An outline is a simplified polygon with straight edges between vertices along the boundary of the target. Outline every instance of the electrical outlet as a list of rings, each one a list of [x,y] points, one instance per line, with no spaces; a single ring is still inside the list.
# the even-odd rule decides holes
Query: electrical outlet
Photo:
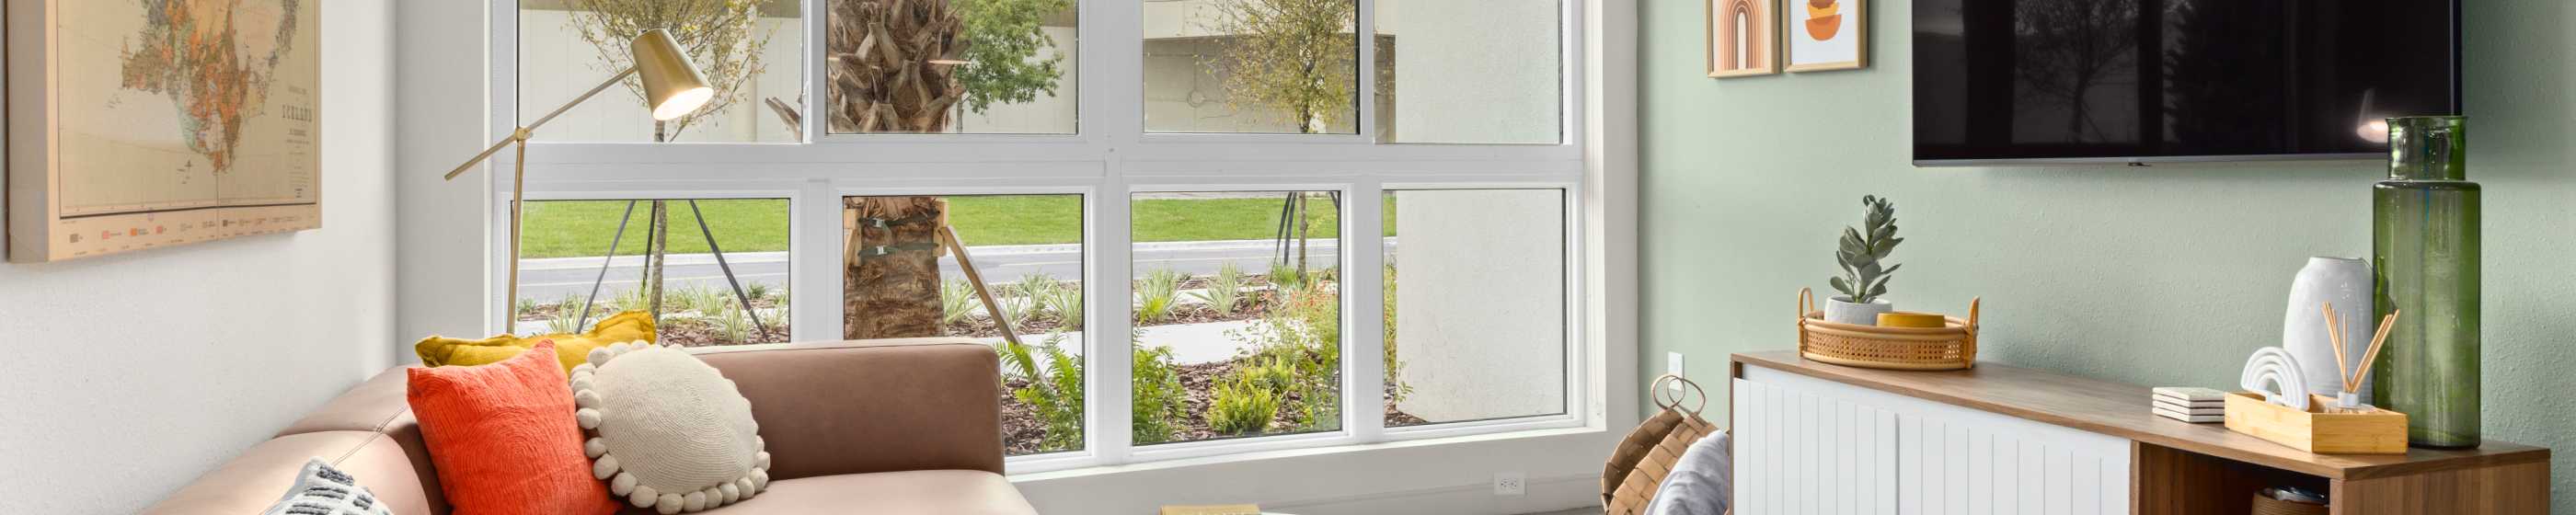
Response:
[[[1668,373],[1678,376],[1688,377],[1684,354],[1679,352],[1668,352]],[[1668,393],[1679,394],[1684,392],[1682,383],[1674,382],[1667,385]]]
[[[1502,472],[1494,475],[1493,484],[1494,494],[1500,496],[1520,496],[1526,494],[1526,478],[1524,473],[1518,472]]]

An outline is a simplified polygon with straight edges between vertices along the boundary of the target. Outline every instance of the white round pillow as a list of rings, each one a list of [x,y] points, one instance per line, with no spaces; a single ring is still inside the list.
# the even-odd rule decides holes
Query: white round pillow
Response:
[[[715,508],[750,498],[767,487],[769,459],[746,399],[740,395],[734,383],[692,355],[678,349],[640,341],[595,348],[570,374],[578,424],[593,436],[584,443],[596,478],[609,482],[611,491],[637,507],[650,507],[665,515]]]

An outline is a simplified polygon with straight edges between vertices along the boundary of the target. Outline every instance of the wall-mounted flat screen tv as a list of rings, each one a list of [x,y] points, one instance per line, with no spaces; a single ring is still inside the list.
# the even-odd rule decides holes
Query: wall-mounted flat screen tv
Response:
[[[1914,154],[1917,165],[1965,165],[2003,161],[2143,163],[2165,161],[2384,157],[2386,116],[2460,114],[2457,0],[1915,0],[1912,17]]]

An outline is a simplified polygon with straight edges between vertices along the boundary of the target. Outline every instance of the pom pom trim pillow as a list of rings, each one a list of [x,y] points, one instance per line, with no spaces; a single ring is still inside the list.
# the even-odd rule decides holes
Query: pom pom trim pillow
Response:
[[[415,344],[415,351],[426,366],[482,365],[509,359],[540,343],[553,342],[562,370],[567,371],[584,362],[590,351],[613,343],[639,340],[656,341],[656,329],[651,315],[643,311],[626,311],[601,320],[588,331],[580,334],[562,334],[522,337],[505,334],[478,340],[468,340],[432,336]]]
[[[592,459],[592,477],[608,482],[610,493],[623,497],[635,507],[650,507],[665,515],[711,509],[751,498],[767,487],[769,459],[747,400],[739,394],[736,385],[717,370],[682,350],[639,341],[611,345],[591,351],[587,363],[575,367],[570,377],[577,425],[594,433],[584,444],[584,453]]]

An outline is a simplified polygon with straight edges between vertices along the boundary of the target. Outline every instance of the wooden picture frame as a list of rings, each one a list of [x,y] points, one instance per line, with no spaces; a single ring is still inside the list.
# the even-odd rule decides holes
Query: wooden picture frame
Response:
[[[1722,78],[1767,75],[1780,73],[1778,0],[1703,0],[1705,9],[1704,20],[1705,27],[1704,58],[1708,78]]]
[[[256,0],[168,3],[161,12],[149,12],[150,3],[94,0],[5,0],[7,132],[6,176],[7,260],[19,263],[53,262],[256,235],[315,229],[321,226],[321,3],[317,0]]]
[[[1789,72],[1807,72],[1863,69],[1867,67],[1870,25],[1869,0],[1783,0],[1795,16],[1784,16],[1781,46]]]

